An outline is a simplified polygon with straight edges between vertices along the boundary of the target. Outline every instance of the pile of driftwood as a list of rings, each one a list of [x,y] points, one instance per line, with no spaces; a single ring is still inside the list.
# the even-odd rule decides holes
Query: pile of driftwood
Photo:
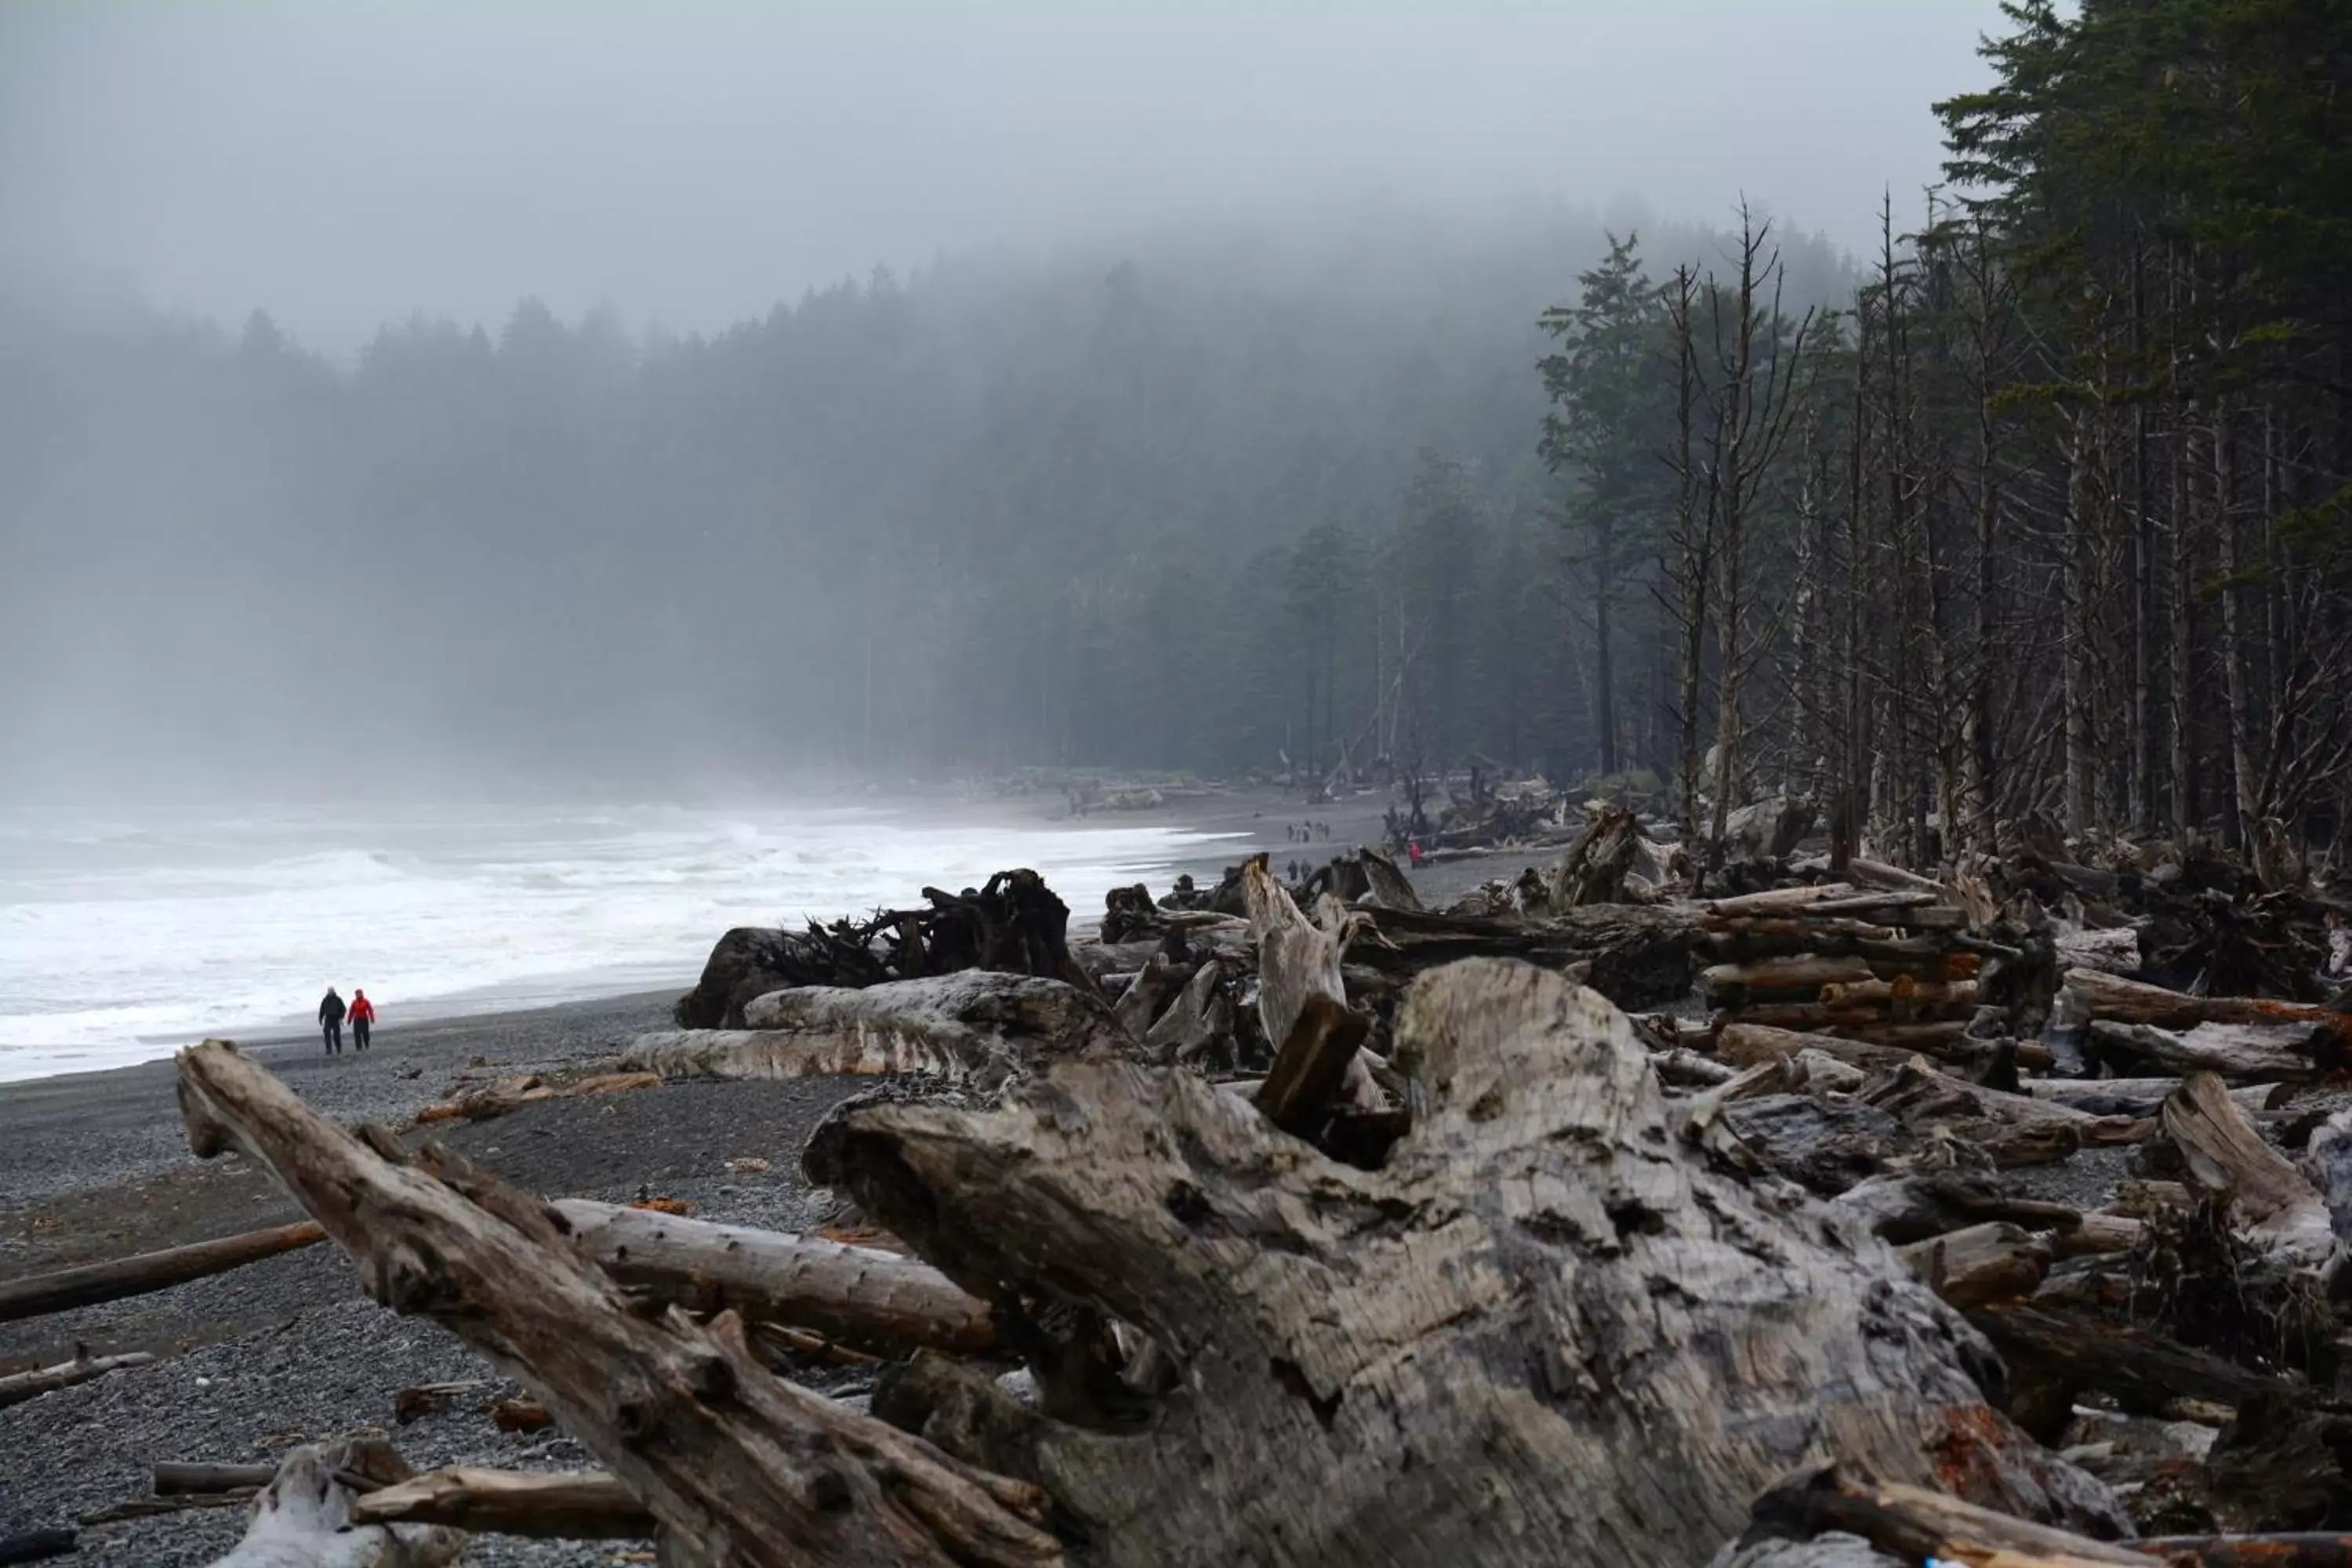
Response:
[[[949,1092],[898,1088],[846,1103],[814,1136],[803,1163],[907,1250],[880,1250],[522,1194],[442,1150],[331,1125],[229,1045],[182,1054],[183,1106],[199,1154],[237,1146],[278,1175],[389,1306],[440,1320],[520,1382],[605,1468],[566,1478],[457,1471],[408,1478],[305,1449],[272,1482],[275,1563],[445,1562],[450,1529],[658,1537],[671,1563],[1486,1563],[1993,1564],[2347,1563],[2352,1516],[2352,1403],[2338,1396],[2352,1207],[2352,1116],[2336,1082],[2347,1016],[2307,1001],[2179,991],[2150,978],[2143,928],[2087,926],[1974,867],[1943,886],[1875,866],[1700,905],[1612,903],[1622,823],[1601,813],[1510,913],[1427,912],[1384,857],[1354,855],[1286,887],[1258,859],[1235,869],[1235,914],[1116,895],[1123,941],[1071,942],[1042,889],[979,911],[994,967],[773,989],[731,1002],[732,1025],[645,1037],[616,1069],[659,1077],[916,1073]],[[870,1409],[824,1397],[787,1375],[812,1346],[878,1363]],[[1627,1017],[1686,995],[1696,970],[1714,1017]]]

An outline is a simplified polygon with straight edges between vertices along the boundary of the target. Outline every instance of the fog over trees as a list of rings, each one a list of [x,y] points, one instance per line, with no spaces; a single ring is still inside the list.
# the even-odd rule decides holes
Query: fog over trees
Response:
[[[530,300],[492,328],[421,317],[386,326],[343,365],[306,349],[258,312],[236,328],[0,303],[0,516],[6,518],[14,765],[199,768],[328,780],[565,779],[638,786],[817,767],[892,774],[1042,763],[1224,770],[1364,749],[1375,708],[1432,752],[1585,763],[1592,748],[1577,673],[1580,609],[1564,590],[1559,483],[1540,460],[1542,310],[1607,247],[1599,220],[1575,212],[1454,213],[1397,205],[1324,237],[1198,230],[1065,259],[946,261],[903,279],[883,272],[820,290],[714,337],[635,337],[601,314],[566,322]],[[1802,289],[1826,301],[1844,285],[1830,247],[1815,241],[1798,258]],[[1652,244],[1711,257],[1721,237],[1685,231]]]
[[[257,311],[239,324],[62,301],[38,282],[0,296],[0,637],[11,782],[26,789],[174,775],[661,787],[829,770],[886,777],[1058,763],[1133,770],[1541,768],[1560,778],[1647,775],[1687,818],[1774,787],[1817,794],[1839,825],[1923,859],[2011,822],[2213,830],[2273,856],[2350,823],[2352,614],[2342,542],[2352,464],[2351,29],[2327,0],[2018,0],[1937,108],[1948,184],[1883,198],[1874,244],[1834,244],[1743,203],[1712,226],[1617,221],[1549,198],[1395,195],[1121,229],[1124,238],[970,249],[810,291],[757,319],[677,334],[526,300],[494,324],[423,313],[325,353]]]

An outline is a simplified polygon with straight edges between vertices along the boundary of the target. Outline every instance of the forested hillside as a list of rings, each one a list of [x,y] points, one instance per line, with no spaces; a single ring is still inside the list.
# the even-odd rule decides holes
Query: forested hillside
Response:
[[[237,332],[146,318],[65,314],[19,297],[0,312],[0,489],[8,539],[6,708],[20,780],[58,759],[43,742],[108,713],[123,758],[231,756],[227,775],[593,779],[654,784],[811,767],[898,773],[1039,763],[1218,770],[1320,755],[1368,728],[1375,685],[1404,664],[1433,754],[1472,748],[1582,766],[1589,744],[1558,695],[1577,616],[1560,580],[1559,485],[1538,462],[1539,312],[1604,246],[1591,219],[1394,209],[1343,231],[1185,233],[1064,258],[947,260],[902,283],[885,274],[813,294],[712,340],[633,340],[606,319],[566,324],[529,301],[492,329],[419,319],[387,327],[345,366],[288,342],[258,313]],[[1809,287],[1833,292],[1834,262],[1809,250]]]

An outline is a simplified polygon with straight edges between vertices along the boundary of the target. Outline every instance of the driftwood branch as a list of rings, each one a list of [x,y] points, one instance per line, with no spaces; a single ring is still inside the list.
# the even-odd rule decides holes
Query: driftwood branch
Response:
[[[535,1390],[565,1427],[658,1518],[686,1562],[725,1568],[813,1563],[1045,1564],[1061,1561],[1060,1544],[1040,1526],[1042,1499],[1034,1488],[973,1468],[884,1424],[770,1374],[752,1355],[732,1314],[705,1328],[675,1310],[656,1323],[633,1315],[615,1286],[576,1247],[562,1216],[542,1204],[430,1150],[425,1164],[403,1163],[388,1136],[365,1143],[314,1112],[268,1072],[225,1043],[209,1042],[179,1054],[183,1114],[199,1155],[237,1145],[268,1167],[353,1258],[372,1295],[397,1310],[432,1316]]]

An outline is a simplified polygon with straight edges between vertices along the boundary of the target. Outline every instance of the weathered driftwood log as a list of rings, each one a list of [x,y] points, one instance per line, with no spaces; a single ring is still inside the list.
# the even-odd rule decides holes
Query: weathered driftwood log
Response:
[[[1981,1399],[1975,1339],[1881,1251],[1851,1249],[1809,1211],[1776,1212],[1681,1145],[1631,1027],[1598,996],[1531,967],[1486,960],[1423,978],[1402,1003],[1393,1059],[1417,1103],[1413,1126],[1376,1172],[1324,1160],[1196,1078],[1117,1063],[1061,1063],[988,1112],[908,1103],[846,1106],[811,1141],[811,1175],[841,1186],[967,1289],[1076,1302],[1136,1327],[1174,1363],[1152,1419],[1116,1436],[1056,1422],[945,1362],[919,1358],[877,1404],[979,1463],[1039,1479],[1084,1536],[1083,1560],[1098,1564],[1692,1563],[1738,1530],[1753,1492],[1794,1462],[1834,1451],[1923,1480],[1956,1429],[1983,1435],[2037,1479],[1991,1466],[1968,1479],[1989,1498],[2119,1524],[2101,1488],[2019,1440]]]
[[[1741,963],[1718,963],[1703,970],[1698,982],[1713,1005],[1733,1005],[1751,1000],[1799,999],[1817,1001],[1824,985],[1869,982],[1874,977],[1868,962],[1855,957],[1822,957],[1808,953]]]
[[[2034,1301],[1995,1301],[1970,1311],[1969,1317],[2000,1352],[2010,1373],[2011,1413],[2029,1430],[2048,1441],[2059,1440],[2071,1418],[2076,1395],[2094,1389],[2130,1414],[2162,1416],[2183,1397],[2235,1407],[2251,1399],[2294,1389],[2293,1385],[2141,1327],[2122,1323],[2082,1308]]]
[[[353,1258],[372,1295],[398,1310],[431,1315],[536,1391],[564,1426],[659,1519],[679,1562],[719,1568],[809,1563],[1045,1564],[1061,1561],[1060,1544],[1039,1525],[1043,1498],[1032,1486],[975,1469],[876,1419],[771,1375],[753,1356],[732,1313],[705,1327],[675,1310],[655,1322],[631,1313],[618,1288],[579,1250],[563,1219],[545,1205],[429,1149],[423,1159],[441,1174],[406,1159],[388,1135],[362,1142],[317,1114],[268,1072],[221,1042],[180,1052],[180,1092],[192,1147],[204,1157],[236,1145],[267,1167]]]
[[[62,1528],[50,1528],[0,1536],[0,1565],[27,1564],[72,1554],[78,1550],[79,1542],[75,1530]]]
[[[0,1323],[143,1294],[226,1271],[324,1240],[325,1232],[313,1222],[302,1222],[43,1274],[0,1283]]]
[[[1256,1094],[1256,1104],[1276,1125],[1302,1137],[1313,1138],[1329,1118],[1355,1055],[1369,1032],[1369,1019],[1349,1007],[1341,975],[1339,937],[1307,920],[1258,857],[1243,868],[1243,891],[1258,949],[1260,1016],[1265,1037],[1276,1048],[1276,1061]]]
[[[1190,962],[1178,962],[1156,952],[1115,1001],[1111,1011],[1123,1029],[1140,1041],[1192,979],[1199,966]]]
[[[2097,1115],[2156,1116],[2165,1100],[2182,1085],[2179,1078],[2074,1079],[2040,1079],[2022,1084],[2022,1091],[2033,1098],[2069,1106]],[[2229,1097],[2250,1114],[2273,1109],[2285,1092],[2282,1085],[2272,1083],[2230,1089]]]
[[[1906,1246],[1899,1252],[1916,1278],[1951,1305],[1965,1310],[1994,1300],[2028,1295],[2043,1280],[2052,1260],[2052,1248],[2018,1226],[1991,1221]]]
[[[1784,888],[1708,900],[1699,906],[1706,914],[1717,917],[1737,917],[1784,914],[1828,900],[1851,896],[1856,890],[1851,883],[1834,882],[1806,886]]]
[[[159,1497],[260,1489],[278,1473],[276,1466],[159,1462],[152,1467],[151,1483],[152,1491]]]
[[[362,1489],[383,1479],[368,1464],[355,1464],[351,1444],[326,1449],[305,1444],[289,1451],[254,1501],[251,1523],[238,1546],[214,1564],[212,1568],[434,1568],[455,1562],[465,1545],[464,1534],[428,1524],[365,1524],[353,1521],[352,1509]],[[380,1453],[370,1457],[375,1465],[383,1463]]]
[[[921,1345],[961,1352],[986,1352],[997,1339],[987,1306],[928,1265],[895,1253],[813,1237],[705,1222],[589,1200],[567,1199],[554,1205],[605,1273],[621,1282],[704,1313],[732,1310],[747,1319],[777,1321],[860,1344],[888,1346]]]
[[[2163,1106],[2162,1129],[2181,1152],[2192,1180],[2210,1191],[2229,1193],[2256,1237],[2315,1266],[2332,1250],[2334,1241],[2326,1205],[2319,1191],[2294,1164],[2267,1143],[2213,1073],[2191,1075]]]
[[[1549,911],[1558,913],[1580,907],[1624,901],[1626,875],[1633,869],[1641,851],[1643,833],[1635,815],[1621,805],[1604,805],[1588,822],[1544,879]]]
[[[2266,1083],[2307,1081],[2319,1074],[2320,1065],[2311,1050],[2311,1026],[2204,1023],[2178,1033],[2147,1024],[2094,1019],[2087,1027],[2100,1059],[2128,1064],[2145,1061],[2175,1073],[2214,1072],[2229,1079]]]
[[[1903,935],[1895,927],[1843,918],[1790,916],[1707,917],[1700,943],[1707,955],[1719,963],[1744,963],[1808,954],[1866,959],[1876,972],[1907,973],[1932,979],[1965,978],[1976,973],[1983,962],[1978,953],[1957,951],[1948,940],[1935,936]]]
[[[1349,948],[1349,963],[1366,966],[1400,981],[1465,958],[1516,958],[1553,971],[1585,964],[1585,984],[1622,1007],[1659,1006],[1681,999],[1690,988],[1692,955],[1701,929],[1688,911],[1679,909],[1611,905],[1580,908],[1544,920],[1387,910],[1370,911],[1379,939],[1358,942]]]
[[[1309,874],[1299,891],[1308,903],[1326,891],[1345,901],[1360,903],[1367,907],[1416,911],[1424,908],[1406,875],[1385,850],[1375,847],[1362,847],[1336,857]]]
[[[1190,1063],[1205,1056],[1222,1041],[1231,1041],[1234,1033],[1234,1010],[1226,987],[1228,960],[1203,961],[1178,997],[1142,1037],[1149,1058],[1156,1061]]]
[[[2340,1013],[2323,1005],[2245,996],[2196,996],[2087,967],[2067,970],[2063,982],[2090,1018],[2150,1025],[2165,1029],[2186,1030],[2201,1024],[2294,1025],[2315,1026],[2340,1043],[2352,1042],[2352,1013]]]
[[[1822,986],[1819,999],[1831,1005],[1867,1005],[1888,1007],[1898,1019],[1909,1008],[1976,1006],[1979,997],[1974,981],[1915,981],[1907,975],[1890,980],[1873,979],[1863,981],[1832,983]]]
[[[2064,933],[2053,938],[2059,963],[2066,967],[2095,970],[2119,975],[2130,975],[2141,966],[2137,932],[2128,927]]]
[[[2030,1230],[2064,1230],[2080,1225],[2083,1216],[2070,1206],[2015,1195],[1987,1176],[1949,1171],[1873,1177],[1848,1189],[1825,1205],[1832,1214],[1854,1220],[1875,1235],[1898,1245],[1916,1242],[1987,1222],[2006,1221]]]
[[[90,1357],[78,1350],[74,1358],[68,1362],[0,1377],[0,1408],[18,1404],[48,1393],[86,1383],[121,1370],[134,1369],[151,1364],[157,1359],[150,1352],[132,1352],[100,1357]]]
[[[1084,983],[1084,974],[1073,962],[1066,939],[1068,910],[1034,870],[999,871],[982,888],[958,894],[926,887],[927,908],[881,911],[859,922],[845,920],[797,932],[746,928],[728,931],[717,944],[697,985],[674,1006],[674,1022],[685,1029],[743,1028],[748,1002],[779,989],[812,986],[857,988],[890,980],[909,980],[982,969]]]
[[[471,1532],[490,1532],[535,1538],[632,1540],[652,1537],[657,1521],[614,1477],[600,1472],[517,1472],[459,1467],[426,1472],[355,1498],[350,1513],[358,1525],[410,1524],[436,1525]]]
[[[758,1026],[743,1031],[680,1031],[638,1036],[622,1057],[624,1066],[668,1078],[784,1079],[808,1076],[930,1074],[987,1089],[1055,1057],[1135,1047],[1100,997],[1055,980],[975,969],[926,979],[884,983],[861,989],[814,987],[772,994],[751,1001],[744,1012]]]
[[[1861,1538],[1902,1563],[1938,1562],[1976,1564],[1982,1568],[2105,1568],[2117,1564],[2148,1568],[2150,1558],[2126,1546],[2029,1521],[1917,1486],[1873,1479],[1863,1465],[1827,1465],[1788,1478],[1757,1499],[1748,1539],[1804,1539],[1829,1531]]]

